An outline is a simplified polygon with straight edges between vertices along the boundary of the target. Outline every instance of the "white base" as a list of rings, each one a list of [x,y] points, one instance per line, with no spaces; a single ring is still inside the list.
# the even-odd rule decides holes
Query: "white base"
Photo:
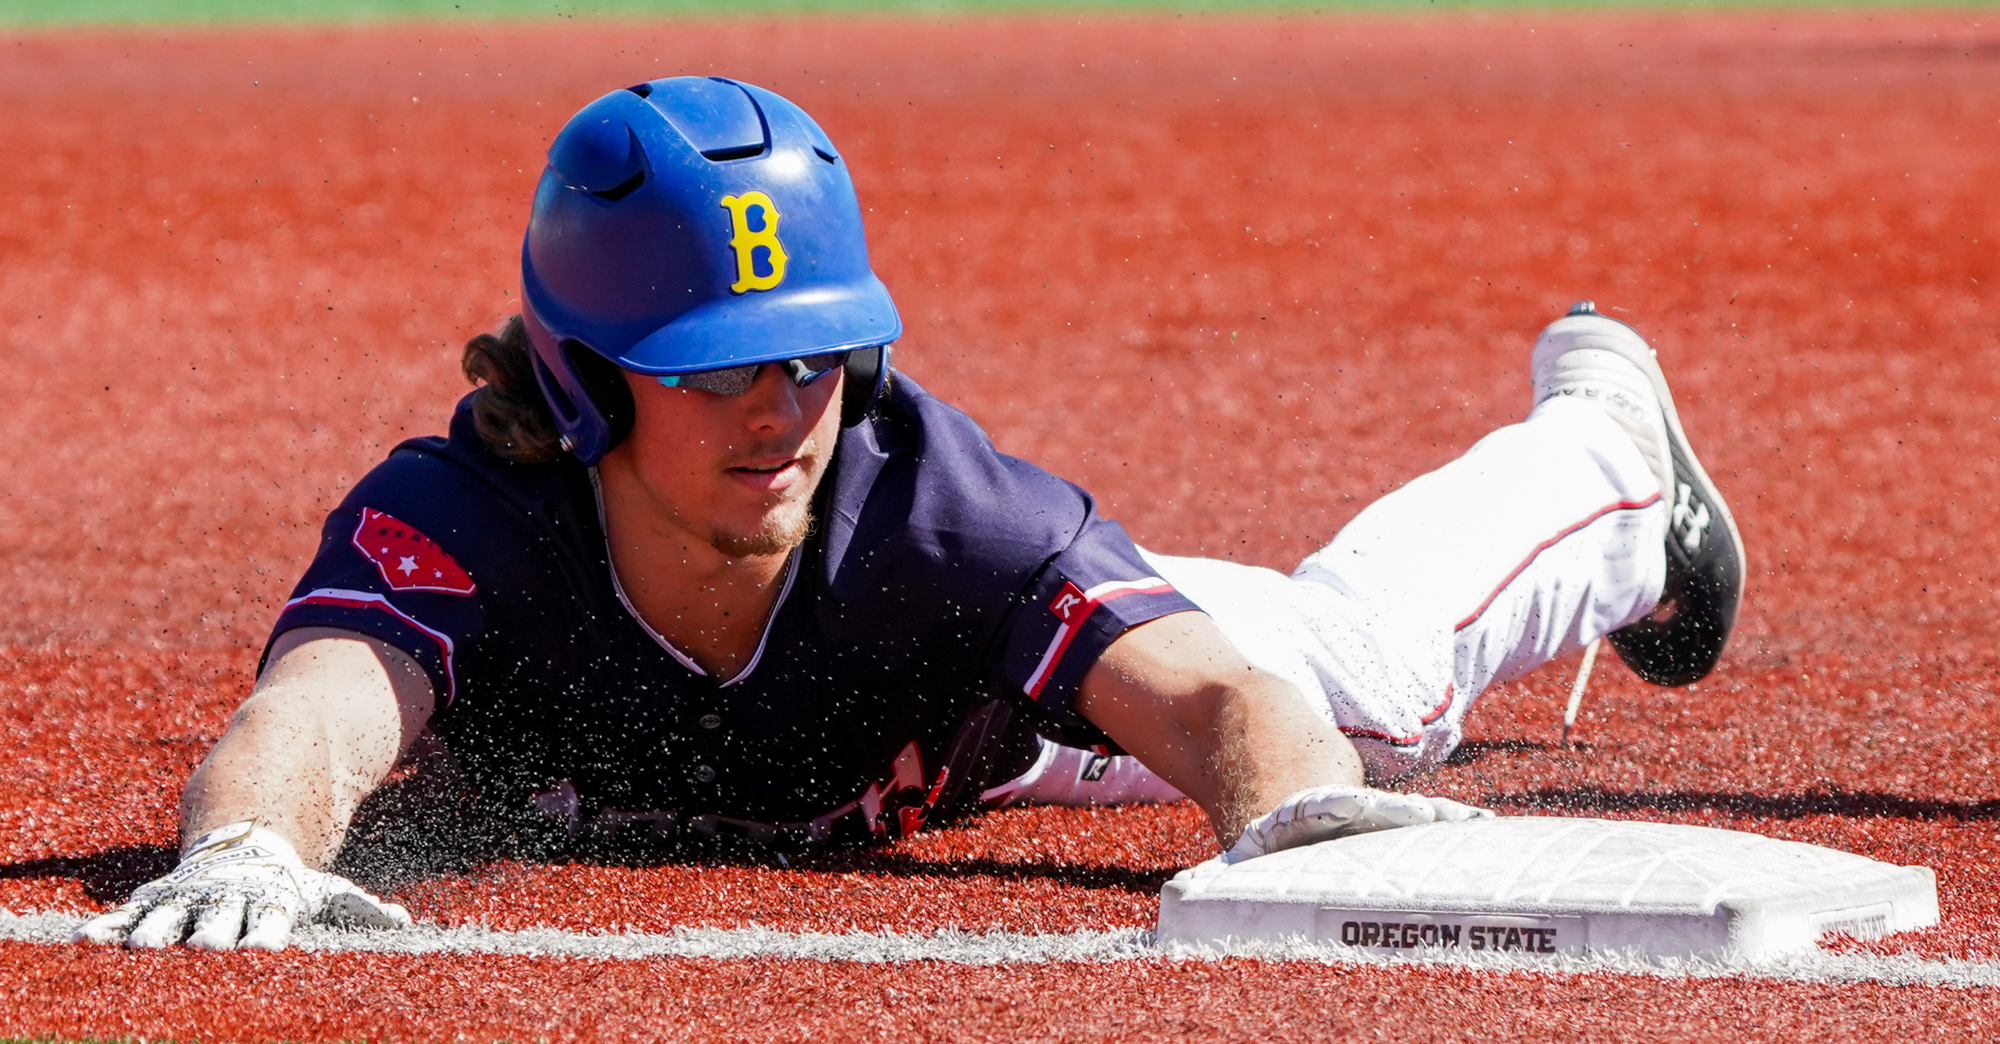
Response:
[[[1533,955],[1620,953],[1646,957],[1754,961],[1813,950],[1821,938],[1839,933],[1866,940],[1938,923],[1935,875],[1928,867],[1902,867],[1827,848],[1736,831],[1672,824],[1538,817],[1501,818],[1403,828],[1329,841],[1225,866],[1217,859],[1184,871],[1163,887],[1157,937],[1161,945],[1301,940],[1386,954],[1416,950]]]

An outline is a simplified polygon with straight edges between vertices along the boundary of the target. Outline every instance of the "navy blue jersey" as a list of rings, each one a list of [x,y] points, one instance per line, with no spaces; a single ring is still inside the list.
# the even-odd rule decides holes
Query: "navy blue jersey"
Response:
[[[810,840],[900,835],[1027,764],[1035,732],[1078,746],[1106,740],[1070,707],[1085,673],[1114,639],[1134,625],[1196,607],[1150,570],[1120,526],[1099,516],[1084,490],[998,451],[971,419],[900,376],[875,417],[845,431],[815,503],[816,526],[792,556],[760,648],[736,678],[714,679],[650,630],[625,601],[614,577],[592,473],[568,457],[534,466],[500,459],[479,438],[461,401],[447,437],[408,440],[359,482],[327,521],[319,551],[273,629],[332,626],[376,637],[404,651],[428,672],[438,698],[431,726],[483,790],[516,797],[567,783],[583,812],[652,812],[656,821]]]

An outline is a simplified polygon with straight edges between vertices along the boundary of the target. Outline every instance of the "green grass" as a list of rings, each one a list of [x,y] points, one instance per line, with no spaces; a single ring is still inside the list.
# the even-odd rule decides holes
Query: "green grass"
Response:
[[[1397,11],[1544,8],[1620,8],[1706,10],[1736,8],[1769,8],[1994,6],[1994,0],[1983,3],[1946,0],[1533,0],[0,0],[0,24],[22,25],[376,21],[408,18],[441,20],[802,13],[908,13],[939,14],[1066,10],[1212,12],[1299,12],[1355,10]]]

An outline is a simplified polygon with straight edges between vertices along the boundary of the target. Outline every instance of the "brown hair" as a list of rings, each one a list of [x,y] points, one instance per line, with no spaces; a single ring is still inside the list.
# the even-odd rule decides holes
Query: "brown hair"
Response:
[[[477,386],[472,399],[473,424],[480,437],[498,456],[522,463],[541,463],[554,459],[560,451],[559,436],[533,371],[530,346],[521,317],[511,317],[498,334],[480,334],[466,343],[461,362],[462,372]]]

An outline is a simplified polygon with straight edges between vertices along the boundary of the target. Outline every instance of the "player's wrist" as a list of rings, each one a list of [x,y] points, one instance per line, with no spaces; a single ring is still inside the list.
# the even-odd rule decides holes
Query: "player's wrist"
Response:
[[[215,827],[185,842],[181,848],[180,859],[183,864],[193,861],[205,862],[219,857],[240,858],[262,858],[276,860],[297,868],[305,869],[304,861],[291,841],[273,829],[257,825],[254,821],[246,820]]]

